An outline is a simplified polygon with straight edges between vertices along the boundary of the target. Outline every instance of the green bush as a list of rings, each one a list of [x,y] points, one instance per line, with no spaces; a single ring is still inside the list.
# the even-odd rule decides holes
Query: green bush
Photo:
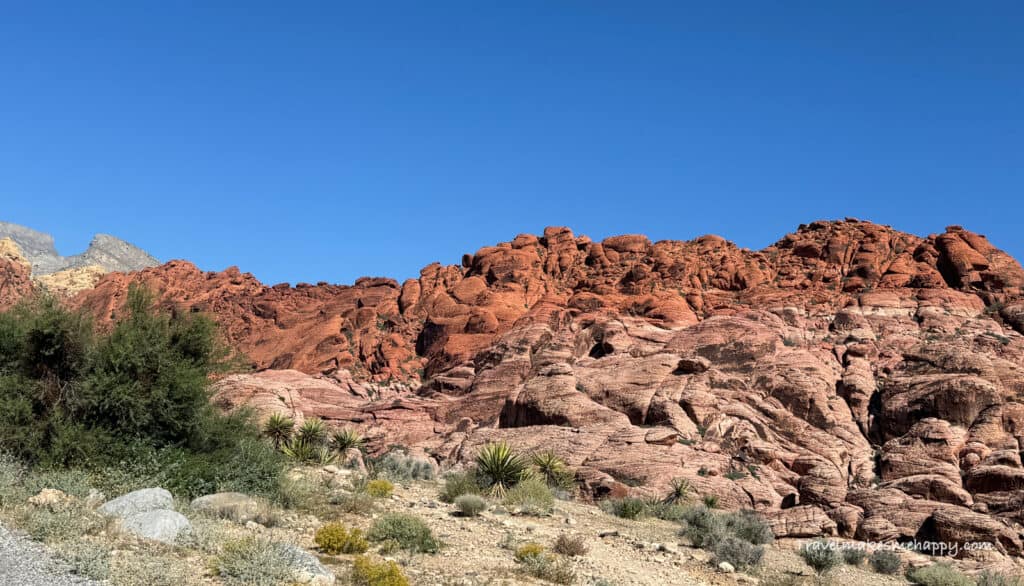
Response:
[[[525,460],[518,454],[505,442],[486,444],[476,456],[476,462],[477,476],[483,487],[491,492],[491,496],[503,497],[507,490],[529,476],[529,468]]]
[[[87,541],[78,540],[63,546],[58,549],[59,556],[70,568],[76,574],[97,581],[107,580],[110,576],[111,570],[110,549],[104,546]]]
[[[577,579],[575,572],[569,560],[548,554],[541,554],[526,557],[520,560],[520,567],[523,572],[538,579],[557,584],[574,584]]]
[[[522,514],[539,516],[550,514],[554,507],[554,494],[548,485],[542,480],[538,478],[528,478],[519,482],[509,489],[504,500],[505,506],[518,509]]]
[[[686,510],[683,516],[682,523],[681,535],[687,538],[694,546],[703,548],[710,549],[728,534],[722,521],[721,516],[705,506],[699,505]]]
[[[517,561],[522,561],[531,557],[537,557],[543,555],[545,552],[543,545],[535,542],[528,542],[515,548],[514,556]]]
[[[923,586],[975,586],[975,582],[969,577],[959,572],[950,565],[946,563],[939,563],[919,568],[914,568],[908,571],[906,576],[911,583]]]
[[[351,577],[351,583],[355,586],[409,586],[409,582],[395,561],[385,560],[377,563],[366,556],[357,556],[353,561]]]
[[[305,444],[314,448],[323,446],[327,440],[327,430],[322,420],[315,418],[310,418],[305,420],[295,433],[295,438]]]
[[[272,441],[275,448],[279,448],[291,440],[295,425],[295,420],[279,412],[275,412],[269,416],[263,425],[262,430],[263,435]]]
[[[368,532],[368,537],[371,541],[380,542],[394,540],[402,549],[413,552],[426,553],[436,553],[440,548],[440,544],[424,521],[414,515],[397,513],[389,513],[376,520]]]
[[[468,494],[481,495],[482,491],[474,471],[467,471],[465,472],[451,472],[444,476],[444,486],[439,495],[439,499],[444,502],[453,503],[460,496]]]
[[[379,479],[375,479],[367,483],[365,490],[368,495],[378,498],[387,498],[391,496],[394,490],[394,485],[388,480],[381,478]]]
[[[432,480],[435,474],[433,465],[428,461],[410,456],[400,451],[392,451],[379,458],[367,460],[367,464],[374,476],[391,480],[397,482],[406,482],[416,480]]]
[[[841,551],[844,562],[849,565],[856,566],[860,566],[868,558],[867,553],[863,547],[855,547],[843,547]]]
[[[1024,578],[1020,577],[1015,577],[986,570],[977,577],[977,586],[1024,586]]]
[[[629,519],[639,519],[647,514],[647,502],[643,499],[632,497],[607,499],[601,502],[601,509],[620,518]]]
[[[551,451],[543,451],[532,454],[530,458],[532,465],[542,479],[552,488],[562,490],[570,490],[574,487],[575,477],[574,473],[569,469],[564,461]]]
[[[837,567],[843,563],[843,558],[834,542],[818,539],[802,546],[799,552],[801,556],[809,566],[819,574],[823,574],[828,572]]]
[[[774,539],[774,535],[768,523],[754,511],[748,510],[742,510],[737,512],[727,514],[723,516],[725,530],[739,538],[755,545],[762,545],[771,543]]]
[[[764,547],[760,545],[755,545],[745,540],[730,535],[716,542],[712,549],[717,563],[728,562],[737,569],[744,570],[757,566],[761,562],[764,552]]]
[[[85,535],[98,534],[105,526],[105,520],[101,515],[77,501],[72,501],[63,506],[54,508],[29,506],[20,508],[15,515],[14,524],[35,540],[50,543],[79,539]]]
[[[902,561],[900,556],[897,552],[887,549],[877,549],[870,555],[869,562],[875,572],[888,575],[894,575],[898,573],[902,566]]]
[[[354,528],[350,530],[340,523],[332,522],[322,526],[316,531],[314,540],[318,547],[325,553],[334,555],[362,553],[366,552],[369,546],[360,529]]]
[[[331,446],[340,453],[344,453],[350,449],[354,448],[362,450],[365,446],[365,440],[361,434],[356,430],[351,428],[345,428],[335,432],[332,436]]]
[[[484,498],[478,495],[470,494],[465,494],[456,498],[454,503],[459,512],[462,516],[471,517],[479,516],[481,512],[487,510],[488,504]]]
[[[228,585],[275,586],[290,582],[293,576],[290,553],[280,544],[270,540],[254,537],[246,537],[224,544],[220,554],[213,562],[213,566],[220,578]]]

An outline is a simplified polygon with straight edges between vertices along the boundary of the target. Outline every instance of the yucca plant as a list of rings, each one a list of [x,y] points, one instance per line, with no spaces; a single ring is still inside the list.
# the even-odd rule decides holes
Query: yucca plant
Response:
[[[684,478],[679,477],[673,479],[670,483],[670,491],[663,501],[666,504],[672,505],[684,503],[688,500],[692,487],[690,481]]]
[[[336,463],[338,459],[338,454],[324,445],[315,449],[313,455],[312,459],[310,462],[321,466],[325,466]]]
[[[275,448],[279,448],[290,440],[295,426],[295,421],[291,418],[279,412],[275,412],[266,421],[263,426],[262,432],[264,436],[270,439]]]
[[[298,430],[297,437],[304,442],[312,446],[319,446],[325,444],[327,432],[325,425],[320,419],[315,418],[311,418],[305,420]]]
[[[569,489],[573,486],[574,474],[568,468],[565,462],[552,451],[542,451],[531,454],[531,462],[533,466],[540,475],[550,487],[562,489]]]
[[[355,448],[362,450],[365,445],[365,440],[361,434],[356,430],[351,428],[345,428],[334,433],[331,442],[333,448],[340,453],[343,454],[350,449]]]
[[[505,496],[507,490],[530,475],[530,470],[523,458],[519,455],[505,442],[486,444],[477,455],[476,460],[478,475],[484,487],[489,489],[491,495],[500,498]]]
[[[313,461],[316,457],[317,447],[305,441],[300,437],[295,437],[286,443],[281,445],[280,449],[283,454],[297,461],[305,463]]]

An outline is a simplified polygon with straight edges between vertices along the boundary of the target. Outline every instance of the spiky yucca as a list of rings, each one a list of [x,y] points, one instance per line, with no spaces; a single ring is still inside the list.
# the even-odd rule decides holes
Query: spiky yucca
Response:
[[[331,443],[333,448],[340,453],[344,454],[348,450],[352,448],[362,449],[365,445],[365,439],[357,430],[349,428],[345,428],[333,434]]]
[[[297,438],[312,446],[320,446],[324,444],[326,440],[327,431],[325,426],[321,420],[316,418],[311,418],[305,420],[299,428],[297,432]]]
[[[275,448],[279,448],[290,440],[295,426],[295,421],[291,418],[279,412],[275,412],[266,421],[263,426],[262,432],[264,436],[270,439]]]
[[[476,462],[478,475],[484,487],[489,489],[492,496],[503,498],[507,490],[528,476],[530,471],[526,461],[505,442],[486,444],[477,455]]]
[[[295,437],[286,443],[282,444],[280,448],[281,452],[290,458],[303,463],[313,461],[316,457],[317,447],[307,442],[300,437]]]
[[[663,502],[670,505],[680,504],[686,502],[689,498],[692,487],[691,482],[684,478],[676,477],[670,483],[670,492],[665,498]]]
[[[574,482],[574,476],[573,472],[569,470],[564,460],[560,459],[553,451],[543,451],[533,453],[530,459],[532,464],[535,469],[550,487],[561,489],[571,489]]]

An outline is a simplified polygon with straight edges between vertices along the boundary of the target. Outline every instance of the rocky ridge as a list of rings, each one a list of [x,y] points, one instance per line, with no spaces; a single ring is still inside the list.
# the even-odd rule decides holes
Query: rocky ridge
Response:
[[[168,305],[209,312],[221,321],[226,335],[263,373],[231,376],[219,383],[217,400],[228,407],[245,404],[363,426],[380,448],[393,443],[412,445],[449,464],[467,460],[485,442],[503,438],[525,449],[551,448],[568,460],[591,496],[663,491],[672,478],[685,477],[700,494],[717,494],[723,507],[757,509],[770,518],[779,537],[833,534],[867,540],[991,541],[999,552],[1017,556],[1024,552],[1024,472],[1020,457],[1024,435],[1024,269],[981,236],[958,227],[924,238],[858,220],[806,224],[763,251],[744,250],[716,236],[653,243],[639,235],[616,236],[596,243],[565,228],[547,228],[542,236],[525,235],[463,257],[461,266],[430,265],[404,284],[385,278],[362,278],[353,285],[266,286],[236,269],[209,274],[182,260],[130,274],[111,274],[70,301],[106,321],[117,311],[131,283],[145,283]]]

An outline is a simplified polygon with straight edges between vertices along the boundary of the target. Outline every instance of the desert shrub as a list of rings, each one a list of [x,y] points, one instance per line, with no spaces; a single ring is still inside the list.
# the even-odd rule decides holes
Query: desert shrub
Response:
[[[111,576],[110,550],[106,547],[89,541],[77,541],[61,547],[58,551],[59,556],[75,574],[97,581],[106,580]]]
[[[451,472],[445,475],[444,480],[444,486],[439,495],[439,499],[444,502],[453,503],[460,496],[468,494],[476,495],[480,495],[482,491],[474,471],[466,471],[464,472]]]
[[[105,520],[101,515],[79,503],[73,501],[62,506],[53,508],[28,506],[20,508],[16,513],[14,524],[35,540],[50,543],[79,539],[83,536],[99,533],[105,526]]]
[[[571,557],[576,557],[586,555],[589,550],[584,536],[580,535],[569,535],[564,533],[559,535],[552,547],[552,551],[559,554]]]
[[[768,544],[773,541],[774,535],[768,523],[754,511],[748,509],[724,515],[723,520],[725,530],[735,536],[752,544],[759,545]]]
[[[704,506],[710,509],[714,509],[718,507],[719,500],[718,496],[714,495],[705,495],[702,500]]]
[[[728,536],[716,542],[712,549],[717,563],[726,562],[741,570],[752,568],[760,563],[764,553],[764,547],[760,545],[755,545],[745,540],[736,537]]]
[[[176,558],[154,554],[146,550],[112,557],[110,564],[109,586],[185,586],[189,584],[190,569],[185,562]]]
[[[863,547],[844,547],[841,551],[844,562],[849,565],[860,566],[867,558],[867,553]]]
[[[313,447],[320,447],[327,443],[327,429],[323,421],[317,418],[309,418],[304,420],[295,433],[296,440]]]
[[[692,485],[687,479],[679,477],[673,479],[670,483],[670,489],[669,494],[665,497],[664,502],[671,505],[685,503],[689,498],[692,489]]]
[[[688,539],[694,546],[709,549],[727,535],[725,525],[718,514],[704,506],[699,505],[686,510],[683,516],[680,534]]]
[[[548,554],[534,555],[520,560],[520,567],[523,572],[538,579],[557,584],[573,584],[577,578],[574,570],[569,560]]]
[[[6,452],[0,450],[0,508],[7,507],[15,503],[19,503],[31,496],[28,492],[23,483],[25,468],[21,461]]]
[[[276,449],[283,445],[290,441],[295,427],[295,420],[279,412],[275,412],[269,416],[262,426],[262,434],[270,440]]]
[[[667,521],[678,521],[682,519],[688,507],[678,504],[667,503],[663,500],[656,500],[652,499],[645,502],[646,506],[645,515]]]
[[[224,543],[219,556],[213,561],[213,567],[218,575],[226,584],[235,585],[274,586],[290,581],[292,577],[291,558],[287,550],[280,544],[270,540],[254,537],[246,537]]]
[[[624,519],[639,519],[647,514],[647,502],[642,499],[633,497],[618,498],[606,499],[601,502],[601,507],[604,511]]]
[[[843,558],[834,542],[818,539],[802,546],[799,552],[801,556],[807,564],[819,574],[823,574],[828,572],[843,563]]]
[[[365,489],[366,493],[373,497],[380,498],[387,498],[391,496],[395,486],[388,480],[380,478],[368,482]]]
[[[404,575],[396,562],[388,560],[376,562],[365,556],[359,555],[353,561],[351,576],[351,583],[355,586],[409,586],[409,582]]]
[[[507,491],[504,503],[507,507],[517,508],[522,514],[533,515],[545,515],[551,513],[554,507],[554,494],[547,484],[539,478],[528,478],[519,482]]]
[[[454,504],[461,515],[468,517],[475,517],[488,508],[488,502],[481,496],[473,494],[465,494],[456,498]]]
[[[922,586],[975,586],[974,581],[969,577],[959,572],[950,565],[946,563],[938,563],[923,567],[910,569],[906,575],[907,579],[914,584],[918,584]]]
[[[433,465],[424,459],[416,458],[397,450],[392,450],[380,458],[369,459],[367,463],[375,477],[385,478],[397,482],[406,482],[414,480],[432,480],[435,474]]]
[[[389,513],[376,520],[368,532],[368,537],[371,541],[380,542],[388,540],[394,540],[400,548],[411,552],[428,553],[436,553],[440,548],[440,543],[434,536],[428,525],[418,517],[409,514]]]
[[[875,572],[888,575],[894,575],[898,573],[902,566],[902,561],[900,556],[897,552],[887,549],[878,549],[873,552],[869,558],[869,563]]]
[[[543,545],[533,542],[529,542],[516,547],[514,555],[515,559],[520,562],[528,558],[542,556],[545,552]]]
[[[477,476],[482,486],[489,491],[493,496],[502,497],[507,491],[529,475],[529,468],[524,459],[518,454],[505,442],[486,444],[476,456],[476,462]]]
[[[361,434],[356,430],[351,428],[344,428],[332,434],[331,443],[332,448],[343,454],[351,448],[362,449],[365,447],[365,440]]]
[[[552,488],[563,490],[569,490],[573,488],[575,477],[564,461],[551,451],[543,451],[532,454],[530,458],[532,465],[542,479]]]
[[[314,541],[323,552],[333,555],[363,553],[367,551],[369,545],[360,529],[354,528],[350,530],[340,523],[332,522],[323,525],[316,531]]]
[[[1024,586],[1024,578],[1020,577],[1015,577],[986,570],[977,576],[977,586]]]
[[[340,511],[346,513],[368,516],[375,512],[377,507],[376,499],[365,492],[353,492],[342,494],[332,494],[329,501],[332,505],[337,506]]]

